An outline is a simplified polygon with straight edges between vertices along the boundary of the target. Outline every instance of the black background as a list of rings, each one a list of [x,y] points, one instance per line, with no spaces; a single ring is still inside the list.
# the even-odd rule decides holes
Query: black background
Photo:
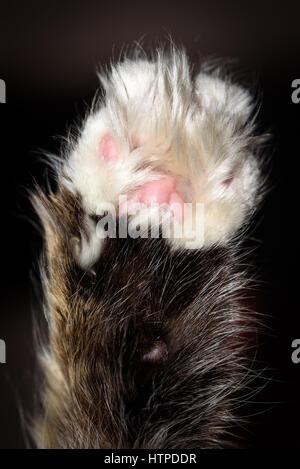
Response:
[[[0,448],[22,448],[25,442],[19,415],[19,408],[30,411],[34,398],[34,357],[32,332],[33,284],[41,242],[37,230],[31,222],[34,218],[27,199],[27,190],[32,188],[34,180],[43,181],[45,169],[40,160],[41,150],[57,153],[60,146],[57,136],[64,135],[69,125],[84,112],[85,103],[90,103],[97,88],[96,66],[118,58],[122,47],[142,38],[146,49],[171,35],[176,43],[185,46],[193,61],[208,55],[235,58],[249,83],[258,78],[262,101],[259,119],[262,129],[271,129],[273,135],[270,183],[272,189],[257,219],[257,227],[253,235],[257,240],[256,254],[263,283],[256,301],[261,311],[270,316],[269,322],[273,329],[272,336],[265,338],[264,358],[273,378],[260,398],[262,403],[252,410],[255,423],[248,437],[253,447],[280,447],[299,446],[300,400],[300,366],[291,362],[291,340],[300,337],[300,309],[298,305],[298,249],[299,151],[300,105],[291,102],[291,82],[300,76],[300,2],[228,1],[136,2],[124,1],[119,3],[96,1],[16,1],[0,2],[0,78],[5,80],[7,88],[7,104],[0,104],[1,198],[1,252],[0,338],[6,340],[7,364],[0,364]]]

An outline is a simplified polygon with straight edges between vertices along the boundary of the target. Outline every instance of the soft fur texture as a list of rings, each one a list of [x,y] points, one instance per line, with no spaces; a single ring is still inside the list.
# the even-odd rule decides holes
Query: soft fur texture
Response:
[[[36,420],[35,436],[38,447],[63,448],[199,448],[225,447],[236,443],[231,433],[238,423],[237,410],[248,392],[252,374],[249,368],[249,351],[255,331],[253,316],[243,307],[241,299],[246,283],[238,252],[239,239],[260,198],[261,189],[259,164],[257,156],[259,139],[255,136],[252,101],[248,91],[235,84],[217,68],[213,70],[203,63],[198,74],[192,75],[186,53],[172,49],[169,53],[159,51],[150,58],[134,56],[112,66],[109,73],[100,77],[106,96],[96,104],[86,119],[77,140],[70,143],[62,160],[55,163],[58,186],[56,192],[45,193],[39,188],[32,198],[45,230],[45,255],[42,268],[50,339],[42,354],[42,366],[45,376],[42,410]],[[185,239],[115,238],[100,239],[96,231],[97,217],[106,203],[118,204],[118,198],[167,175],[175,179],[177,192],[184,202],[201,203],[204,208],[204,239],[197,249],[186,249]],[[113,165],[98,157],[107,134],[112,140],[108,155],[118,154],[118,161]],[[135,215],[143,226],[145,212]]]

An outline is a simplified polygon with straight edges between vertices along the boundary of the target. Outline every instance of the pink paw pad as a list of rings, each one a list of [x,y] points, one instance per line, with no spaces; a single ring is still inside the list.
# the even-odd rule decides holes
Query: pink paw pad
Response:
[[[160,205],[165,204],[169,205],[172,214],[178,219],[182,219],[184,202],[176,190],[175,181],[173,177],[165,177],[145,184],[131,195],[131,196],[126,203],[119,207],[119,213],[123,214],[129,211],[131,207],[138,203],[143,204],[149,207],[150,206],[156,204]]]
[[[104,160],[105,162],[114,164],[118,161],[119,155],[119,151],[115,142],[112,136],[108,132],[102,139],[99,146],[100,154]]]

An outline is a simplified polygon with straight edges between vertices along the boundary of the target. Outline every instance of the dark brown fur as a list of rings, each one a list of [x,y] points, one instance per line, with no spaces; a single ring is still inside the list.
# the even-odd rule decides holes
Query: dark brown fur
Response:
[[[34,203],[44,226],[46,243],[46,256],[43,265],[49,333],[49,343],[45,347],[43,366],[45,379],[42,403],[43,409],[38,416],[35,435],[38,446],[54,448],[210,448],[231,446],[237,444],[232,435],[238,423],[238,409],[253,374],[249,370],[249,337],[255,330],[253,316],[241,306],[240,298],[246,284],[236,251],[230,246],[195,251],[191,250],[171,251],[165,239],[107,239],[100,257],[93,269],[95,273],[84,272],[77,264],[72,253],[70,240],[84,229],[80,199],[64,189],[56,194],[45,195],[39,190]]]

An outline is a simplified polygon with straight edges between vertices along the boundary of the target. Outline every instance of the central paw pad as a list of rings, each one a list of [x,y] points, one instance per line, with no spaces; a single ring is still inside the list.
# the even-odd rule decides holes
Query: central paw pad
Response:
[[[130,211],[137,204],[142,204],[148,207],[155,205],[161,205],[168,206],[173,216],[174,216],[178,219],[182,219],[184,202],[176,190],[175,179],[169,176],[168,176],[157,180],[146,183],[134,192],[125,203],[121,204],[119,208],[119,213],[124,214]]]

